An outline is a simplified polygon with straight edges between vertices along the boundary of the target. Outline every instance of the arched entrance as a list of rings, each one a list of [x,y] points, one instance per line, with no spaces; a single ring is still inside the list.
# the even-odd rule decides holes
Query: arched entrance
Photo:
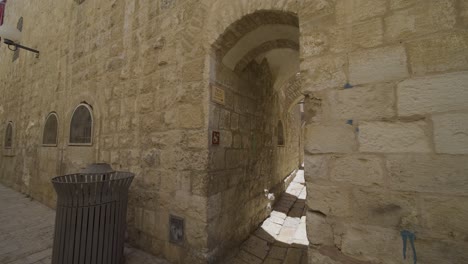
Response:
[[[213,261],[220,260],[230,253],[253,233],[270,214],[275,204],[293,180],[302,164],[302,134],[303,110],[297,98],[301,97],[299,67],[299,24],[297,16],[291,12],[261,10],[247,15],[230,25],[212,46],[210,81],[211,98],[209,107],[210,113],[209,123],[210,127],[211,143],[210,147],[208,220],[210,224],[208,232],[210,249]],[[277,239],[280,234],[279,232],[264,232],[265,239]],[[293,207],[294,200],[289,208],[283,207],[284,218]],[[305,187],[299,183],[301,190],[297,191],[296,201]],[[296,218],[301,219],[303,211],[296,213]],[[305,203],[303,196],[302,201],[302,210]]]

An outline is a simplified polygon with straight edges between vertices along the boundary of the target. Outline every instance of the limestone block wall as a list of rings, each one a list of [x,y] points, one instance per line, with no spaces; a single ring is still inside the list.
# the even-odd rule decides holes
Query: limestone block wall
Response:
[[[297,105],[288,112],[289,104],[280,91],[275,91],[273,87],[268,62],[264,61],[260,65],[255,62],[241,75],[235,73],[220,63],[213,66],[216,70],[212,73],[211,86],[223,90],[225,94],[225,103],[210,102],[210,119],[209,132],[215,131],[220,133],[220,145],[210,145],[209,181],[208,188],[208,209],[210,262],[219,261],[235,247],[248,237],[269,214],[274,201],[267,198],[267,194],[271,193],[278,197],[286,188],[285,178],[298,169],[300,161],[301,116]],[[283,122],[284,138],[284,145],[278,146],[278,120]]]
[[[41,50],[41,56],[37,60],[32,53],[21,51],[18,60],[12,62],[12,54],[5,45],[0,45],[0,130],[2,142],[0,161],[0,179],[2,183],[15,188],[50,206],[54,206],[55,194],[49,180],[56,175],[74,172],[93,162],[108,162],[117,170],[128,170],[137,174],[130,191],[128,240],[134,245],[154,254],[163,256],[175,263],[203,261],[207,245],[206,181],[208,158],[206,127],[208,123],[208,90],[204,80],[205,59],[200,40],[206,8],[197,1],[102,1],[98,0],[72,1],[19,1],[8,1],[4,23],[15,26],[21,15],[24,19],[22,44]],[[94,121],[92,146],[72,146],[67,143],[72,112],[81,102],[91,106]],[[53,111],[57,112],[59,128],[58,146],[54,147],[42,147],[42,134],[46,116]],[[185,219],[185,235],[183,243],[178,245],[169,242],[169,214]],[[6,125],[10,121],[14,123],[14,148],[4,151],[3,142]]]
[[[91,162],[110,162],[115,169],[134,171],[137,176],[132,186],[129,216],[129,238],[132,244],[177,263],[205,263],[213,248],[209,243],[209,226],[221,223],[210,218],[210,211],[217,209],[210,202],[209,150],[211,46],[232,23],[258,10],[277,10],[295,13],[299,17],[302,93],[306,95],[305,169],[308,192],[308,233],[310,242],[309,263],[402,263],[400,230],[416,232],[416,248],[420,263],[467,263],[467,169],[467,85],[468,65],[467,50],[468,4],[463,0],[311,0],[296,1],[276,0],[234,1],[230,0],[116,1],[86,0],[79,4],[75,1],[8,1],[6,23],[15,26],[20,16],[24,18],[22,44],[41,50],[41,59],[21,50],[19,59],[11,63],[12,54],[4,45],[0,45],[0,132],[3,140],[7,122],[14,122],[13,149],[0,151],[0,181],[52,206],[55,194],[48,182],[54,175],[72,172]],[[92,105],[94,121],[93,146],[68,146],[69,123],[73,109],[82,102]],[[44,148],[40,145],[45,118],[51,111],[57,112],[59,123],[59,142],[57,147]],[[182,246],[168,243],[168,214],[184,217],[187,236]]]
[[[309,211],[307,215],[308,238],[310,242],[309,263],[403,263],[401,231],[407,230],[416,234],[415,246],[419,263],[464,263],[468,261],[467,246],[468,192],[466,188],[468,181],[468,136],[468,37],[466,23],[466,1],[312,1],[299,12],[301,25],[303,92],[309,94],[306,100],[305,165]],[[412,263],[412,253],[408,250],[409,259]]]

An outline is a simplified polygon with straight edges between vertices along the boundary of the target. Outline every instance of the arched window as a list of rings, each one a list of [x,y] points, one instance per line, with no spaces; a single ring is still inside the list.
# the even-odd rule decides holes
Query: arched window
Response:
[[[11,122],[10,121],[7,125],[5,134],[4,147],[4,148],[9,149],[11,149],[13,146],[13,123]]]
[[[48,146],[57,146],[58,125],[58,119],[56,113],[51,113],[47,116],[46,121],[43,133],[43,145]]]
[[[85,104],[80,104],[74,111],[72,116],[70,128],[70,137],[69,142],[70,144],[85,145],[92,145],[92,137],[93,121],[91,112],[91,108]]]
[[[284,132],[283,125],[281,121],[281,120],[278,121],[277,130],[277,145],[280,146],[284,146]]]

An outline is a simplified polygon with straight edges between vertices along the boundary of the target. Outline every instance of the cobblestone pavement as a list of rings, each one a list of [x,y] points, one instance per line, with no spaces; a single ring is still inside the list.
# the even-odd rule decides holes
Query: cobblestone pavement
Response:
[[[303,264],[307,263],[307,248],[309,243],[307,239],[306,229],[305,206],[306,191],[304,177],[304,171],[300,170],[286,191],[275,205],[271,214],[255,232],[243,244],[235,257],[229,259],[228,264]]]
[[[55,211],[39,203],[28,198],[24,195],[0,185],[0,264],[50,264],[52,251],[53,230],[55,219]],[[126,264],[169,264],[168,262],[160,259],[136,249],[130,248],[125,248]]]

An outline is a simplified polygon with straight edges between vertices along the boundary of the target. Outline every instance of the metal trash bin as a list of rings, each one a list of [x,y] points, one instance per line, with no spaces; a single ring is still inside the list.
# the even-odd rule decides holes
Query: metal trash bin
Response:
[[[127,205],[129,187],[135,175],[128,172],[117,172],[113,171],[102,173],[80,173],[56,177],[51,179],[57,194],[57,205],[52,260],[52,264],[121,264],[124,260],[123,254],[125,238]]]

